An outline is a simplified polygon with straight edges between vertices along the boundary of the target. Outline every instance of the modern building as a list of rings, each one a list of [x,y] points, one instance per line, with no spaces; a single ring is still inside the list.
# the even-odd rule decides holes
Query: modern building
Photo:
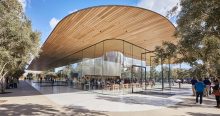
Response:
[[[151,60],[154,56],[154,47],[162,45],[163,40],[164,41],[176,42],[177,39],[173,36],[175,29],[174,25],[165,17],[159,14],[149,10],[131,6],[107,5],[109,6],[100,6],[83,9],[73,13],[67,16],[60,21],[46,40],[42,47],[43,52],[41,53],[39,58],[33,60],[27,70],[41,70],[55,69],[56,72],[65,73],[68,80],[72,80],[84,89],[85,85],[88,85],[90,89],[103,89],[112,90],[124,88],[127,89],[132,88],[132,92],[136,88],[146,89],[149,84],[160,83],[162,84],[162,78],[158,77],[151,77],[148,73],[152,64]]]

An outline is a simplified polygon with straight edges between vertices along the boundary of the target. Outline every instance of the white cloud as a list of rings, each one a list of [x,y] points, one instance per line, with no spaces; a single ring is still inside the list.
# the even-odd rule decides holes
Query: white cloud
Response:
[[[53,17],[50,21],[49,23],[51,28],[53,29],[58,23],[60,20]]]
[[[74,10],[68,12],[68,14],[70,14],[74,12],[78,11],[78,9],[74,9]]]
[[[137,5],[139,7],[145,8],[156,12],[164,16],[166,16],[167,12],[168,11],[172,9],[178,2],[179,4],[179,0],[140,0]]]
[[[25,11],[27,4],[27,0],[18,0],[18,2],[20,2],[22,6],[24,11]]]

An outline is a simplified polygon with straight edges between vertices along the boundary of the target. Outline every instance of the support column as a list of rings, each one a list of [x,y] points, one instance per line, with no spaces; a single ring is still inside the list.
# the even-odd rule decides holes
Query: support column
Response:
[[[131,75],[131,80],[132,90],[132,94],[133,92],[133,44],[132,46],[132,62]]]
[[[169,67],[168,79],[169,85],[170,90],[171,88],[171,83],[170,79],[171,75],[171,69],[170,62],[170,58],[168,59]]]

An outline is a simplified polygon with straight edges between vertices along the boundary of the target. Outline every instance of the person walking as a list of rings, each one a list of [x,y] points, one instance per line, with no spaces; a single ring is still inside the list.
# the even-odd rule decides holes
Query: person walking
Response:
[[[13,84],[14,88],[17,88],[18,80],[17,78],[13,78]]]
[[[195,89],[195,84],[198,82],[196,78],[194,76],[192,80],[191,79],[192,88],[193,96],[197,95],[196,94]]]
[[[204,96],[208,97],[209,95],[210,88],[211,84],[210,80],[207,78],[206,77],[204,81],[203,81],[206,86],[204,93]]]
[[[217,106],[215,107],[220,108],[220,90],[219,81],[217,80],[214,81],[215,86],[213,88],[213,94],[215,95]]]
[[[203,99],[202,101],[203,95],[204,90],[206,86],[203,82],[201,77],[200,79],[199,77],[199,81],[195,84],[196,96],[196,103],[198,103],[198,99],[200,96],[200,104],[202,104]]]

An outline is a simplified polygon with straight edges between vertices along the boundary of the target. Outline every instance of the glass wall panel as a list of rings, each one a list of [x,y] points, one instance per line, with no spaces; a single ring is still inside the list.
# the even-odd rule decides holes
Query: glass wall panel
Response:
[[[102,75],[102,67],[103,69],[102,64],[103,49],[104,45],[103,47],[103,42],[100,43],[96,44],[95,47],[95,60],[94,58],[95,65],[94,63],[95,67],[95,75],[100,76]]]
[[[162,79],[163,75],[162,73],[163,71],[163,67],[162,69],[163,64],[161,64],[161,59],[158,64],[157,64],[155,68],[156,70],[159,74],[158,78],[156,78],[156,85],[158,85],[154,88],[158,88],[162,89],[163,87],[163,77]]]
[[[160,60],[158,63],[155,63],[155,57],[154,53],[147,53],[147,64],[151,64],[146,66],[149,67],[149,73],[147,73],[147,81],[148,85],[147,89],[162,89],[162,80],[161,76],[162,78],[161,69],[161,64]]]
[[[82,70],[83,68],[82,72],[82,76],[86,76],[84,75],[90,76],[95,74],[94,71],[95,67],[94,69],[94,62],[95,50],[94,52],[95,46],[91,46],[93,47],[85,48],[87,49],[83,50],[83,57]]]
[[[145,88],[145,84],[143,84],[145,81],[145,67],[146,69],[145,56],[143,55],[145,52],[145,50],[139,47],[133,45],[133,69],[132,74],[133,72],[132,76],[133,84],[133,90],[136,91],[140,91],[140,87],[141,87]]]
[[[77,63],[73,63],[75,64],[71,66],[74,68],[75,72],[76,73],[78,73],[76,75],[78,80],[80,80],[80,79],[82,76],[82,61],[83,57],[82,59],[83,52],[82,51],[78,52],[72,55],[72,58],[77,61],[74,61]]]
[[[142,65],[141,72],[141,81],[140,82],[142,89],[148,89],[146,87],[147,73],[148,72],[149,74],[149,68],[150,70],[149,64],[146,63],[146,52],[143,48],[142,50],[141,59],[141,67]]]
[[[170,77],[171,79],[171,74],[170,70],[171,68],[169,64],[169,60],[167,59],[166,59],[163,65],[163,74],[164,84],[164,88],[169,89],[171,88]]]
[[[124,41],[123,45],[124,51],[123,64],[124,66],[122,72],[123,70],[122,75],[122,86],[123,92],[131,92],[131,82],[132,64],[133,60],[132,55],[133,54],[132,51],[132,46],[133,48],[132,44],[129,43]]]
[[[82,79],[81,81],[82,73],[82,61],[81,63],[82,59],[82,51],[78,51],[80,52],[77,52],[69,56],[68,55],[68,59],[73,59],[68,61],[70,62],[69,65],[66,65],[63,70],[64,74],[66,72],[68,72],[68,76],[66,77],[69,77],[65,80],[67,83],[67,85],[71,86],[73,88],[77,88],[81,89],[81,83]]]
[[[130,43],[124,42],[124,57],[123,59],[124,63],[123,61],[124,68],[122,77],[125,78],[131,78],[131,74],[132,62],[132,45]]]
[[[104,42],[104,57],[103,72],[104,74],[102,75],[109,76],[113,76],[117,77],[116,76],[120,78],[121,76],[121,67],[122,61],[120,60],[122,60],[121,56],[122,58],[123,48],[123,41],[119,40],[108,40]]]
[[[103,75],[105,79],[105,83],[104,90],[105,90],[104,92],[111,90],[112,93],[117,92],[117,94],[120,90],[121,74],[122,66],[123,54],[123,41],[119,40],[106,40],[108,41],[104,41],[104,47],[103,64]]]
[[[69,60],[71,57],[72,61],[69,65],[65,66],[64,71],[64,72],[68,72],[68,79],[66,79],[67,82],[69,86],[70,86],[74,88],[80,88],[81,90],[81,85],[80,85],[82,74],[82,61],[81,63],[82,59],[82,51],[80,51],[78,52],[73,54],[69,56]]]
[[[96,88],[97,92],[100,92],[99,90],[102,90],[104,85],[105,83],[104,78],[102,78],[103,73],[102,69],[103,71],[103,64],[102,66],[103,62],[103,48],[104,50],[103,42],[96,44],[95,47],[95,57],[94,61],[95,69],[94,68],[95,75],[95,79],[97,83]],[[101,91],[101,93],[102,92],[104,91]]]
[[[94,83],[93,82],[93,77],[95,73],[94,61],[95,51],[95,46],[92,46],[83,50],[83,54],[82,69],[82,75],[84,79],[83,82],[84,80],[84,85],[83,89],[85,90],[89,90],[92,89]]]
[[[151,71],[151,65],[150,61],[151,61],[150,57],[150,53],[146,53],[145,56],[146,70],[146,83],[144,83],[144,87],[145,85],[144,89],[151,89],[152,86],[151,85],[149,82],[149,81],[151,78],[151,74],[150,69]],[[147,86],[147,84],[148,84],[148,85]]]
[[[135,46],[133,46],[133,65],[141,66],[142,65],[141,60],[142,59],[141,54],[145,52],[141,50],[143,50],[143,49],[139,47]]]
[[[147,66],[146,64],[147,74],[146,79],[147,85],[146,89],[152,89],[156,88],[156,81],[157,79],[155,78],[159,78],[159,73],[160,72],[156,71],[156,66],[158,66],[154,63],[154,59],[155,57],[153,53],[149,52],[150,53],[146,53],[146,62]]]

